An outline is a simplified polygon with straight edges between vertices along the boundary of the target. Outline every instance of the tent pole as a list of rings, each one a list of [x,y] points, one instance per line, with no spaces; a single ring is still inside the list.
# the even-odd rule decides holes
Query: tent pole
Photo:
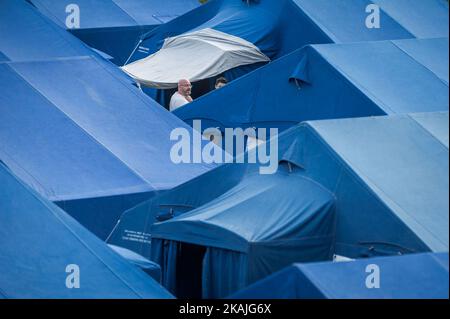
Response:
[[[131,53],[127,59],[123,66],[125,66],[129,61],[132,56],[135,52],[138,47],[139,47],[143,40],[141,39],[143,38],[141,38]]]

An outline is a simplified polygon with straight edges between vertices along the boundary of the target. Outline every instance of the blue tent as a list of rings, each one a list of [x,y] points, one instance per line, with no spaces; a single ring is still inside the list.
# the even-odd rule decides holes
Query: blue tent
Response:
[[[134,55],[131,61],[142,58],[149,54],[143,51],[154,52],[160,48],[163,40],[167,37],[206,28],[210,28],[242,38],[256,45],[264,53],[272,59],[278,58],[307,44],[330,43],[401,39],[419,37],[448,37],[448,5],[445,1],[439,0],[422,1],[418,0],[371,1],[367,0],[339,0],[332,3],[326,0],[287,0],[275,1],[261,0],[257,1],[227,0],[212,0],[206,4],[149,32],[143,37],[141,45]],[[364,23],[368,14],[365,10],[367,6],[374,3],[380,6],[380,19],[383,25],[378,29],[368,29]]]
[[[22,182],[0,163],[0,267],[1,271],[0,282],[0,298],[172,298],[169,293],[149,276],[112,251],[108,246],[93,235],[54,204],[46,200]],[[66,286],[67,279],[73,270],[66,270],[68,265],[78,265],[80,287],[70,289]]]
[[[164,286],[179,297],[195,297],[216,298],[223,297],[279,269],[295,260],[312,261],[330,259],[332,254],[332,242],[334,235],[334,198],[331,193],[311,180],[293,175],[280,169],[278,173],[262,177],[256,172],[248,174],[240,183],[212,201],[190,212],[161,223],[155,224],[152,229],[152,260],[161,265]],[[202,265],[201,271],[185,271],[198,264]],[[289,192],[295,188],[302,196],[295,197]],[[177,286],[181,281],[185,286]],[[186,285],[187,280],[192,284]]]
[[[302,121],[308,120],[357,117],[390,114],[417,112],[448,111],[449,99],[448,94],[449,72],[448,74],[449,46],[448,37],[435,39],[412,39],[391,41],[366,42],[347,44],[329,44],[308,46],[294,52],[235,81],[220,89],[214,91],[175,111],[176,115],[191,125],[193,119],[202,119],[202,127],[276,127],[282,130]]]
[[[443,0],[385,0],[340,0],[336,1],[322,0],[248,0],[212,0],[204,5],[152,30],[142,37],[142,42],[131,57],[130,62],[146,57],[160,49],[164,40],[168,37],[202,29],[209,28],[239,37],[252,43],[271,59],[277,59],[297,49],[309,44],[332,43],[402,39],[421,37],[448,37],[448,3]],[[365,22],[369,14],[365,9],[370,4],[377,4],[380,9],[381,28],[367,28]],[[226,79],[232,80],[262,65],[256,64],[236,68],[225,72]],[[148,93],[163,105],[167,101],[164,92],[147,89]],[[203,93],[205,84],[196,84],[193,93]],[[213,83],[209,83],[209,89],[213,88]]]
[[[260,175],[258,164],[225,164],[170,191],[141,204],[125,213],[108,240],[115,245],[126,247],[161,264],[163,284],[177,295],[196,294],[201,289],[204,297],[224,296],[273,271],[287,265],[293,257],[305,261],[329,258],[331,253],[353,258],[448,250],[449,185],[448,170],[448,112],[306,122],[289,129],[279,137],[278,171],[273,175]],[[325,241],[317,245],[298,247],[293,243],[307,234],[314,234],[324,239],[333,236],[333,243]],[[285,244],[290,239],[295,250],[291,251]],[[262,237],[269,247],[259,241]],[[184,291],[187,286],[192,290]],[[183,256],[183,250],[189,257]]]
[[[0,61],[10,60],[14,61],[21,60],[29,60],[44,59],[85,55],[97,55],[93,51],[75,37],[59,27],[46,17],[41,14],[31,5],[24,0],[1,0],[0,5]]]
[[[390,257],[373,258],[337,263],[323,263],[295,264],[262,280],[235,294],[230,298],[243,299],[387,299],[449,299],[449,253],[424,253]],[[368,289],[366,285],[366,279],[369,274],[366,270],[368,265],[378,265],[380,272],[380,288],[374,289]]]
[[[168,189],[185,182],[206,171],[214,165],[200,164],[174,164],[170,157],[171,146],[170,134],[174,128],[190,128],[132,85],[122,72],[106,67],[105,63],[91,57],[77,57],[56,60],[25,62],[6,62],[0,63],[0,140],[0,159],[23,180],[46,198],[58,204],[90,230],[103,239],[109,234],[122,212],[148,198],[154,193]]]
[[[169,21],[199,6],[200,2],[196,0],[173,0],[159,1],[137,0],[104,0],[100,1],[80,0],[75,1],[69,0],[29,0],[38,10],[52,20],[63,29],[67,29],[76,36],[90,46],[100,50],[112,56],[115,64],[122,65],[132,52],[142,35],[159,25]],[[67,6],[74,3],[78,6],[80,14],[80,28],[68,28],[65,21],[71,14],[70,10],[66,11]]]
[[[302,168],[307,176],[331,190],[337,198],[336,203],[337,217],[335,254],[356,258],[376,255],[431,251],[448,251],[449,200],[447,195],[449,187],[448,169],[448,137],[449,133],[448,112],[439,112],[395,116],[306,122],[287,131],[280,140],[282,152],[279,159],[288,161]]]

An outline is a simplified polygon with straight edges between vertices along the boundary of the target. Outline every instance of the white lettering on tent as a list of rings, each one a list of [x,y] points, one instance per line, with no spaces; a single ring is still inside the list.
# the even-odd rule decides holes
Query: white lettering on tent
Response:
[[[74,264],[70,264],[66,266],[65,272],[69,274],[66,278],[66,279],[65,283],[67,288],[71,289],[76,288],[80,288],[80,269],[78,265]]]
[[[380,270],[378,265],[374,264],[370,264],[366,266],[365,272],[370,274],[366,277],[366,279],[365,284],[368,289],[380,288]]]
[[[380,27],[380,8],[378,5],[374,4],[369,4],[366,8],[365,12],[370,14],[366,17],[365,24],[368,29],[379,29]]]
[[[130,230],[124,230],[124,234],[121,238],[122,240],[127,241],[137,242],[146,244],[150,244],[151,242],[151,235],[152,234],[143,232]]]
[[[66,18],[65,24],[68,29],[73,29],[80,28],[80,9],[78,5],[76,4],[68,4],[65,9],[65,12],[69,14]]]

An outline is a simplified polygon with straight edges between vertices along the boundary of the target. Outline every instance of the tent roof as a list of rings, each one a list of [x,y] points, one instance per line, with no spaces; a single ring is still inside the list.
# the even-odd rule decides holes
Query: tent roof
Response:
[[[430,113],[420,113],[410,114],[410,117],[416,121],[416,122],[422,126],[431,134],[436,138],[444,145],[449,149],[449,117],[448,112],[432,112]]]
[[[439,38],[437,39],[415,39],[381,42],[340,45],[320,45],[314,46],[318,53],[339,72],[348,79],[366,95],[373,100],[388,114],[428,111],[439,111],[448,110],[448,97],[441,93],[448,89],[448,48],[449,42],[448,38]]]
[[[17,178],[4,166],[0,163],[0,225],[0,238],[0,266],[2,273],[0,284],[0,297],[9,298],[171,298],[170,294],[147,275],[120,257],[97,238],[59,208],[41,197]],[[68,289],[65,285],[67,275],[66,267],[71,264],[78,264],[80,272],[80,289]]]
[[[333,219],[333,196],[328,191],[312,181],[281,170],[277,173],[272,175],[260,175],[256,172],[245,176],[241,182],[210,202],[196,209],[165,222],[154,224],[151,232],[153,238],[161,238],[246,252],[249,246],[255,243],[263,244],[276,240],[280,246],[283,241],[290,241],[322,236],[317,225],[324,225],[324,220]],[[294,196],[289,192],[295,188],[302,196]]]
[[[272,299],[296,298],[303,299],[315,298],[340,299],[354,298],[369,299],[375,298],[380,299],[384,298],[393,299],[448,299],[449,263],[449,253],[425,253],[400,256],[364,259],[346,262],[333,263],[329,262],[301,264],[295,264],[264,279],[231,296],[231,298]],[[367,276],[366,267],[372,263],[379,267],[381,274],[380,289],[368,289],[365,285]]]
[[[198,0],[181,0],[159,1],[137,0],[104,0],[100,1],[84,0],[77,0],[76,3],[80,10],[82,17],[80,20],[80,29],[123,27],[153,25],[158,25],[169,21],[201,5]],[[32,3],[43,13],[59,25],[66,29],[65,21],[68,15],[66,11],[67,5],[74,3],[72,0],[31,0]]]
[[[121,247],[113,245],[108,245],[109,249],[110,248],[122,257],[135,266],[138,267],[158,282],[161,282],[161,269],[159,265],[128,249]]]
[[[10,168],[47,198],[54,200],[112,195],[172,188],[208,170],[212,165],[200,164],[174,164],[170,158],[170,132],[175,128],[188,127],[128,82],[121,72],[110,69],[96,59],[87,56],[68,59],[45,61],[0,63],[0,76],[3,84],[0,89],[0,113],[3,120],[0,124],[0,157]]]
[[[414,37],[421,38],[448,37],[448,3],[441,0],[422,1],[417,0],[339,0],[332,3],[326,0],[311,1],[307,0],[293,0],[304,13],[325,33],[336,43],[363,41],[369,41],[410,38]],[[377,4],[380,8],[380,18],[381,26],[378,30],[365,27],[365,20],[369,14],[364,9],[371,4]]]
[[[239,37],[254,44],[271,59],[276,59],[307,44],[330,43],[400,39],[419,37],[448,37],[448,4],[442,0],[407,0],[374,1],[381,6],[380,18],[382,22],[382,27],[377,29],[369,29],[365,27],[365,21],[368,15],[365,11],[366,6],[375,3],[369,0],[341,0],[332,2],[325,0],[317,0],[313,1],[305,0],[254,1],[230,0],[214,0],[147,33],[140,47],[146,49],[136,51],[130,61],[135,61],[155,52],[160,48],[165,38],[193,31],[210,28]]]
[[[0,52],[10,60],[29,60],[86,55],[95,55],[95,53],[72,35],[60,28],[47,18],[34,9],[32,5],[23,0],[2,0],[0,3]]]
[[[372,0],[372,2],[380,6],[384,12],[385,12],[413,35],[418,38],[449,37],[449,18],[448,9],[449,11],[448,1],[442,0],[423,1],[419,0]]]
[[[381,117],[318,121],[309,122],[292,130],[301,130],[304,125],[310,130],[342,161],[356,174],[356,178],[362,181],[366,188],[372,192],[433,251],[448,251],[449,239],[448,228],[449,218],[448,214],[449,206],[448,190],[449,186],[448,170],[449,148],[442,141],[445,135],[448,141],[448,111],[431,115],[400,115],[388,117]],[[303,162],[301,151],[284,158],[308,166]]]
[[[252,125],[284,128],[306,120],[417,112],[448,111],[448,37],[435,39],[413,39],[343,44],[328,44],[308,46],[298,50],[234,81],[219,90],[214,91],[175,111],[176,115],[187,122],[198,118],[212,122],[207,125],[229,127]]]
[[[146,50],[137,50],[130,61],[135,61],[147,56],[149,52],[154,54],[161,46],[166,38],[209,28],[238,37],[254,44],[265,54],[272,58],[291,50],[289,42],[296,42],[292,30],[285,27],[285,23],[279,19],[280,15],[294,23],[290,16],[299,16],[295,6],[290,0],[250,2],[239,0],[214,0],[207,3],[149,32],[142,37],[143,41],[140,47]]]

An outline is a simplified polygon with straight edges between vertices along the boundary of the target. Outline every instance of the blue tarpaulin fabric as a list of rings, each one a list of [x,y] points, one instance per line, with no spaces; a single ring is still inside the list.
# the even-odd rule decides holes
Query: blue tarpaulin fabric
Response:
[[[6,56],[7,55],[4,55],[0,50],[0,62],[6,61],[10,61],[9,60]]]
[[[111,231],[121,213],[148,198],[156,192],[172,188],[187,181],[211,168],[214,164],[174,164],[170,157],[170,150],[173,144],[170,140],[170,134],[174,128],[190,128],[128,82],[123,73],[108,67],[96,58],[85,57],[46,61],[24,62],[4,62],[0,64],[0,80],[2,84],[0,91],[0,158],[22,179],[45,197],[59,205],[97,235],[104,239]]]
[[[163,40],[167,37],[206,28],[210,28],[242,38],[256,45],[261,51],[273,60],[307,44],[330,43],[401,39],[419,37],[448,37],[448,4],[441,0],[431,0],[426,2],[419,0],[374,1],[380,6],[380,18],[383,24],[382,28],[366,28],[365,21],[368,15],[364,9],[374,2],[366,0],[339,0],[332,3],[326,0],[288,0],[274,1],[262,0],[257,2],[237,0],[212,0],[206,4],[149,32],[143,38],[140,52],[136,52],[131,61],[147,56],[144,51],[152,53],[160,48]],[[420,20],[415,19],[420,14]]]
[[[431,134],[437,139],[447,148],[449,148],[449,131],[448,116],[444,113],[435,113],[418,113],[410,115],[416,122],[422,126]]]
[[[312,21],[332,40],[337,43],[348,42],[371,41],[408,38],[412,37],[423,38],[448,37],[448,5],[447,1],[437,0],[426,1],[416,0],[339,0],[331,2],[326,0],[311,1],[307,0],[293,0]],[[380,28],[369,28],[365,26],[366,20],[373,9],[369,7],[366,13],[366,8],[370,5],[377,5],[380,10]]]
[[[218,298],[222,296],[226,296],[229,292],[238,291],[242,287],[247,286],[249,274],[235,265],[247,265],[249,261],[247,255],[240,252],[220,249],[212,247],[208,247],[204,256],[202,272],[202,293],[204,298]]]
[[[419,37],[448,37],[448,3],[442,0],[408,0],[374,1],[380,7],[380,20],[383,26],[379,28],[367,28],[365,22],[369,15],[365,10],[368,5],[374,5],[373,1],[365,0],[340,0],[331,2],[327,0],[285,0],[273,1],[269,0],[253,1],[231,0],[211,0],[206,4],[149,32],[142,38],[142,42],[131,57],[130,62],[144,58],[160,49],[165,39],[185,33],[207,28],[211,28],[243,39],[254,44],[273,61],[308,44],[335,43],[403,39]],[[263,65],[259,64],[248,67],[240,67],[224,72],[229,82]],[[149,89],[149,94],[162,104],[166,103],[164,96]]]
[[[372,0],[374,4],[378,5],[387,15],[391,17],[417,38],[425,38],[448,37],[449,35],[448,23],[449,19],[448,10],[448,1],[436,0],[438,1],[402,0]]]
[[[295,4],[291,0],[250,2],[239,0],[213,0],[204,5],[151,31],[142,37],[142,42],[132,57],[130,61],[135,61],[157,51],[162,45],[165,38],[203,29],[209,28],[241,38],[255,45],[265,54],[272,59],[279,57],[300,46],[299,37],[294,35],[294,30],[301,30],[299,19],[300,13]]]
[[[280,169],[277,174],[260,176],[257,172],[245,174],[239,182],[220,196],[194,210],[164,222],[155,224],[151,229],[137,230],[126,224],[122,230],[126,233],[152,233],[151,245],[147,243],[146,247],[141,246],[143,254],[149,254],[151,246],[151,259],[161,265],[164,285],[177,294],[176,283],[183,279],[177,278],[176,256],[184,248],[172,245],[177,242],[188,243],[208,247],[203,264],[203,298],[223,297],[286,265],[293,260],[326,260],[331,258],[332,242],[334,235],[334,199],[330,193],[313,182]],[[228,260],[229,276],[219,271],[224,266],[212,256],[222,256],[220,260]],[[288,191],[295,188],[299,190],[301,197],[291,196]],[[117,245],[128,245],[125,240]],[[233,281],[236,276],[240,277],[240,281]],[[128,219],[124,216],[119,224]],[[276,203],[270,198],[277,198]]]
[[[158,256],[158,261],[161,268],[165,269],[165,272],[161,272],[161,276],[163,286],[170,290],[176,290],[177,285],[176,278],[175,273],[176,275],[177,259],[177,252],[181,247],[179,243],[171,241],[161,241],[161,245],[156,245],[154,249],[154,253]],[[172,276],[168,275],[172,273]]]
[[[158,282],[161,282],[161,270],[159,265],[155,263],[132,251],[125,248],[112,245],[108,245],[109,247],[132,264],[139,268],[149,275]]]
[[[124,212],[114,230],[108,238],[108,242],[123,247],[125,247],[142,255],[147,258],[151,257],[150,247],[151,243],[151,228],[154,223],[159,221],[163,221],[182,214],[193,209],[201,206],[216,198],[238,184],[243,178],[246,172],[245,165],[236,165],[230,170],[227,165],[222,165],[201,176],[201,182],[197,182],[200,176],[175,188],[170,191],[159,194],[151,200],[142,203]],[[227,175],[227,179],[222,177]]]
[[[316,181],[332,191],[336,197],[337,224],[336,229],[336,254],[354,258],[365,257],[380,254],[389,254],[430,251],[448,251],[448,218],[449,202],[447,194],[449,189],[448,166],[448,143],[443,142],[445,137],[448,141],[448,112],[424,114],[400,115],[395,116],[306,122],[287,131],[280,139],[280,149],[289,150],[280,154],[280,158],[301,165],[308,177]]]
[[[104,0],[100,1],[82,0],[73,1],[69,0],[29,0],[37,9],[61,27],[67,29],[87,44],[114,57],[113,62],[119,65],[123,64],[132,52],[142,35],[159,25],[169,21],[199,6],[200,2],[196,0],[174,0],[158,1],[136,0]],[[66,11],[67,6],[77,4],[80,14],[80,28],[68,28],[65,20],[73,15],[71,10]]]
[[[220,265],[210,261],[217,253],[207,249],[211,248],[237,252],[248,256],[251,273],[257,276],[281,268],[288,258],[280,257],[268,261],[259,257],[258,246],[263,256],[274,256],[282,251],[291,256],[307,261],[325,253],[325,246],[323,242],[300,249],[296,245],[270,246],[270,236],[285,236],[284,238],[295,238],[296,232],[288,232],[301,224],[302,216],[308,215],[301,205],[321,198],[320,194],[333,197],[336,220],[333,230],[333,253],[352,258],[448,250],[448,133],[448,112],[431,113],[306,122],[289,129],[279,137],[279,169],[275,175],[258,175],[258,164],[225,164],[125,212],[110,238],[111,243],[131,249],[161,265],[163,283],[171,292],[176,292],[177,276],[181,266],[177,267],[177,254],[184,249],[183,242],[205,247],[202,279],[204,296],[221,296],[242,285],[238,282],[228,282],[225,276],[220,277]],[[312,232],[325,234],[326,230],[318,231],[319,220],[325,225],[330,226],[329,214],[308,205]],[[232,269],[227,269],[230,278],[239,278]],[[221,256],[221,260],[231,260],[231,257]],[[160,216],[164,215],[163,222],[158,222]],[[241,268],[244,278],[246,268]],[[268,217],[274,212],[273,221]],[[247,277],[247,283],[253,281]],[[295,217],[295,222],[288,217]]]
[[[48,59],[53,58],[86,55],[97,55],[92,50],[75,37],[59,27],[49,19],[41,14],[30,4],[23,0],[2,0],[0,3],[0,50],[4,56],[13,61],[22,60]]]
[[[231,296],[229,298],[245,299],[374,299],[448,299],[449,295],[449,253],[424,253],[390,257],[382,257],[335,263],[323,263],[295,264],[262,280]],[[381,277],[379,289],[368,289],[366,285],[366,279],[369,274],[366,270],[368,266],[374,264],[379,267]]]
[[[132,265],[112,251],[106,244],[97,238],[59,208],[42,197],[12,174],[12,172],[0,163],[0,267],[1,271],[0,282],[0,297],[7,298],[168,298],[172,297],[165,289],[143,272]],[[78,266],[80,278],[80,288],[69,289],[66,285],[66,281],[72,270],[67,271],[66,267],[74,264]]]
[[[276,127],[283,130],[301,121],[418,112],[448,111],[448,63],[449,59],[448,38],[414,39],[346,44],[329,44],[308,46],[263,67],[178,109],[174,113],[189,124],[195,119],[202,119],[202,127]]]
[[[281,170],[274,175],[260,175],[256,172],[247,174],[240,183],[212,201],[198,208],[162,223],[157,223],[152,226],[152,238],[161,238],[189,242],[195,244],[216,247],[248,253],[252,248],[253,243],[264,242],[269,246],[271,240],[284,240],[292,236],[305,239],[310,235],[323,236],[328,236],[332,234],[328,227],[333,224],[333,198],[327,191],[309,180]],[[297,188],[302,194],[301,198],[295,198],[286,193],[287,189]],[[274,205],[268,213],[260,208],[265,206],[266,202]],[[237,217],[245,211],[245,219],[236,224]],[[277,196],[277,204],[271,203],[269,196]],[[310,225],[303,225],[308,219]],[[323,232],[313,232],[321,229]],[[182,225],[189,224],[187,228]],[[256,203],[260,206],[255,208]],[[208,229],[212,232],[208,234]]]

